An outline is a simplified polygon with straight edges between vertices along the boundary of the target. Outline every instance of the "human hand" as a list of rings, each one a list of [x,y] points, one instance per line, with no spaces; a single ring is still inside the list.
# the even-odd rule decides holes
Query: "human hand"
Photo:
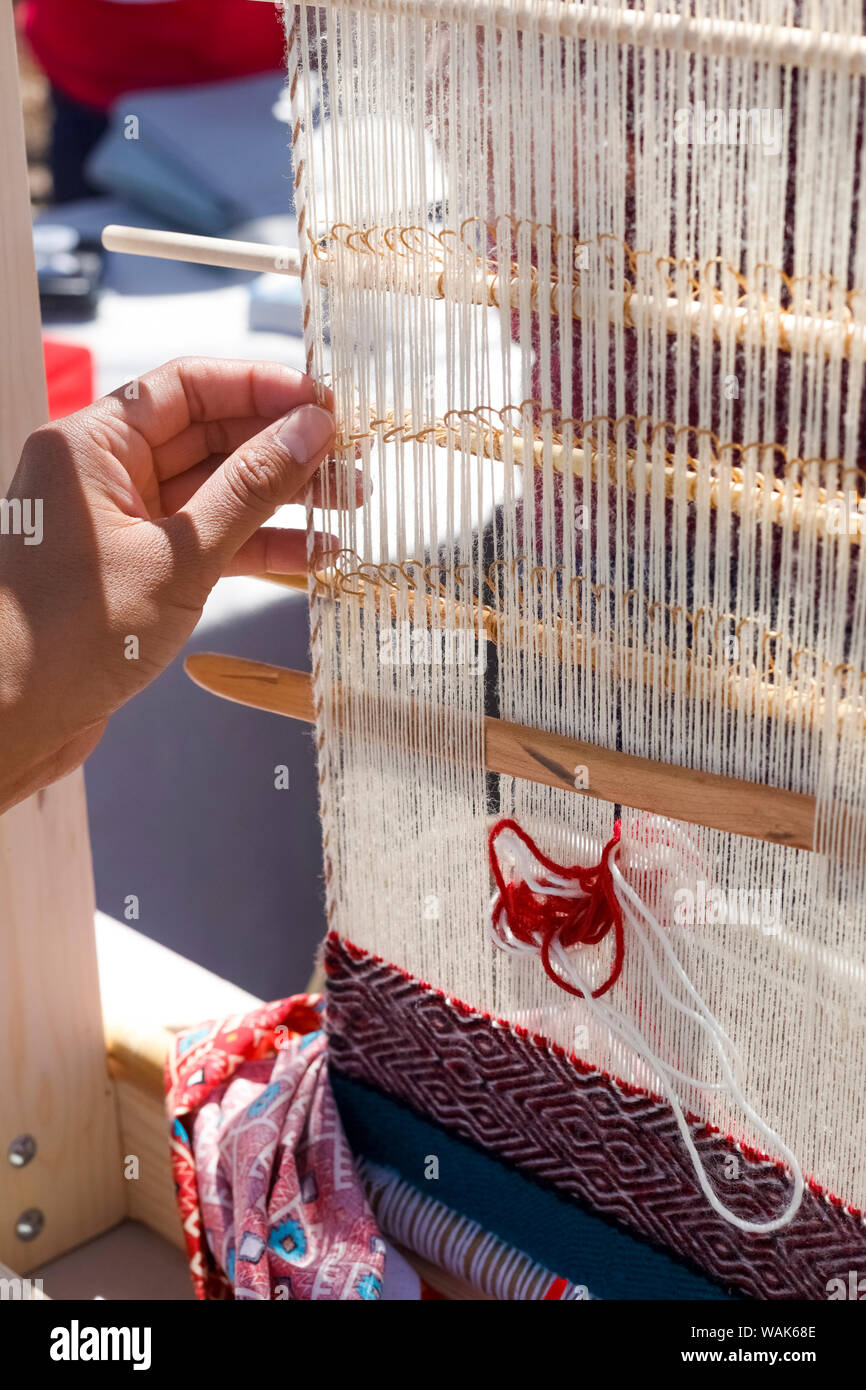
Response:
[[[307,568],[305,532],[261,527],[280,504],[303,500],[306,485],[326,455],[335,435],[329,393],[319,407],[312,379],[286,366],[214,359],[182,359],[160,367],[69,417],[43,426],[28,438],[7,497],[29,502],[43,529],[38,545],[21,534],[0,536],[0,811],[78,766],[99,741],[109,715],[165,669],[193,631],[209,592],[221,575],[302,572]],[[318,536],[319,553],[333,546],[331,538]]]

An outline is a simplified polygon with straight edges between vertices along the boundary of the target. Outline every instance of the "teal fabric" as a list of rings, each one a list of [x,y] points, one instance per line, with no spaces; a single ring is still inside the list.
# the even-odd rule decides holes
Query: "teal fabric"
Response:
[[[345,1132],[353,1151],[394,1169],[420,1191],[472,1219],[556,1274],[587,1287],[594,1298],[622,1300],[730,1300],[737,1297],[679,1260],[632,1235],[410,1111],[406,1106],[366,1085],[342,1075],[332,1066],[329,1074]],[[438,1179],[427,1178],[431,1156],[438,1161]]]

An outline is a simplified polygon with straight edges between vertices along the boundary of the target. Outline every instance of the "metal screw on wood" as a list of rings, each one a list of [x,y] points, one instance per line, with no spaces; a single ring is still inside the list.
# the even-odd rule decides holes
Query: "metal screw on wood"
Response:
[[[11,1165],[17,1167],[24,1167],[32,1160],[36,1153],[36,1140],[31,1134],[23,1134],[18,1136],[11,1142],[8,1152],[8,1158]]]
[[[40,1209],[32,1208],[21,1213],[16,1223],[16,1236],[23,1241],[31,1241],[37,1238],[43,1229],[45,1222],[44,1215]]]

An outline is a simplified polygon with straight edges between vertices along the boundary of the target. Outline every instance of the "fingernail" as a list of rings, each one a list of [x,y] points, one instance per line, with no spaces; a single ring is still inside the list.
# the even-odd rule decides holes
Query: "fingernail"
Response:
[[[317,405],[307,404],[294,409],[277,429],[277,436],[283,446],[299,464],[305,465],[318,461],[324,453],[334,434],[335,427],[332,415]]]

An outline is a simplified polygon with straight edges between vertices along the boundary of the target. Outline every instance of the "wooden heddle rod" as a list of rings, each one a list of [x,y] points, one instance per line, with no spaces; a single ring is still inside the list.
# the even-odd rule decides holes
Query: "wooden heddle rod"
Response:
[[[641,48],[684,51],[703,56],[738,58],[787,66],[800,66],[860,75],[866,73],[866,36],[790,25],[776,27],[745,20],[662,12],[657,10],[613,9],[593,3],[565,4],[560,0],[546,0],[542,3],[502,3],[498,0],[450,0],[446,8],[439,0],[319,0],[321,6],[353,14],[481,26],[489,25],[570,39],[609,42]]]
[[[484,716],[484,769],[703,827],[804,850],[816,850],[816,797],[674,765],[611,750],[572,738]],[[316,722],[311,677],[306,673],[228,655],[199,653],[187,657],[184,670],[197,685],[221,698],[309,723]],[[433,713],[423,715],[416,731],[418,751],[431,747],[429,735],[437,719]]]
[[[110,224],[103,229],[102,244],[110,251],[253,272],[301,276],[300,253],[288,247]],[[754,509],[778,526],[788,519],[797,530],[810,518],[818,535],[860,546],[861,530],[839,525],[840,509],[847,507],[846,492],[822,487],[808,501],[761,472],[752,473],[747,483],[744,468],[727,464],[725,486],[719,472],[709,480],[708,503],[715,510],[725,501],[733,513],[744,516]],[[612,461],[591,448],[544,444],[537,439],[528,451],[520,434],[515,432],[509,439],[511,462],[542,468],[548,455],[554,471],[605,482],[614,481]],[[778,347],[789,351],[800,334],[830,354],[836,341],[846,357],[866,356],[866,325],[778,312],[774,316],[780,337]],[[702,318],[709,315],[715,336],[722,336],[730,319],[736,338],[743,339],[756,328],[754,315],[746,308],[667,301],[665,330],[677,333],[685,317],[692,334],[700,331]],[[400,289],[444,298],[449,278],[444,271],[431,270],[425,275],[400,267],[401,277],[375,264],[362,268],[358,283],[366,288]],[[498,303],[503,291],[518,308],[519,284],[513,276],[478,274],[465,285],[459,276],[453,276],[453,288],[480,305]],[[458,447],[479,457],[505,458],[504,447],[478,420],[462,431]],[[700,463],[690,457],[683,484],[690,502],[697,496]],[[658,310],[656,303],[636,294],[626,304],[626,323],[633,323],[641,302],[647,312]],[[434,444],[447,448],[447,435],[458,428],[436,422],[429,427]],[[637,455],[628,449],[627,487],[637,493]],[[678,483],[672,466],[662,463],[666,496],[674,496]],[[643,460],[644,487],[650,487],[658,462]],[[580,287],[572,289],[573,317],[581,319]],[[321,282],[328,286],[328,262],[314,261]],[[773,452],[776,445],[755,444],[756,453]],[[768,341],[767,315],[756,326]],[[556,286],[550,288],[551,309],[555,312]],[[802,460],[804,466],[821,460]],[[394,429],[399,422],[387,417]],[[611,297],[610,314],[616,313]]]
[[[779,309],[758,313],[746,306],[714,304],[670,298],[661,302],[646,294],[608,295],[607,314],[612,323],[621,312],[625,326],[635,326],[642,316],[663,314],[665,331],[672,335],[680,333],[684,324],[692,335],[699,335],[705,318],[709,317],[714,337],[721,339],[731,332],[736,341],[755,340],[789,352],[795,347],[820,349],[827,357],[838,353],[859,360],[866,358],[866,326],[849,315],[842,320]],[[302,274],[300,252],[288,247],[169,231],[110,224],[103,229],[102,244],[109,251],[260,273],[275,273],[297,278]],[[419,269],[417,263],[370,254],[369,263],[361,266],[355,283],[362,288],[421,293],[432,299],[445,299],[450,294],[481,306],[497,306],[504,298],[514,310],[520,307],[521,287],[515,275],[481,271],[470,276],[436,261]],[[562,286],[557,281],[545,286],[533,284],[529,293],[533,307],[546,296],[552,314],[559,315]],[[568,295],[573,319],[580,320],[583,314],[579,280]],[[317,278],[327,287],[329,281],[329,261],[313,258]]]

